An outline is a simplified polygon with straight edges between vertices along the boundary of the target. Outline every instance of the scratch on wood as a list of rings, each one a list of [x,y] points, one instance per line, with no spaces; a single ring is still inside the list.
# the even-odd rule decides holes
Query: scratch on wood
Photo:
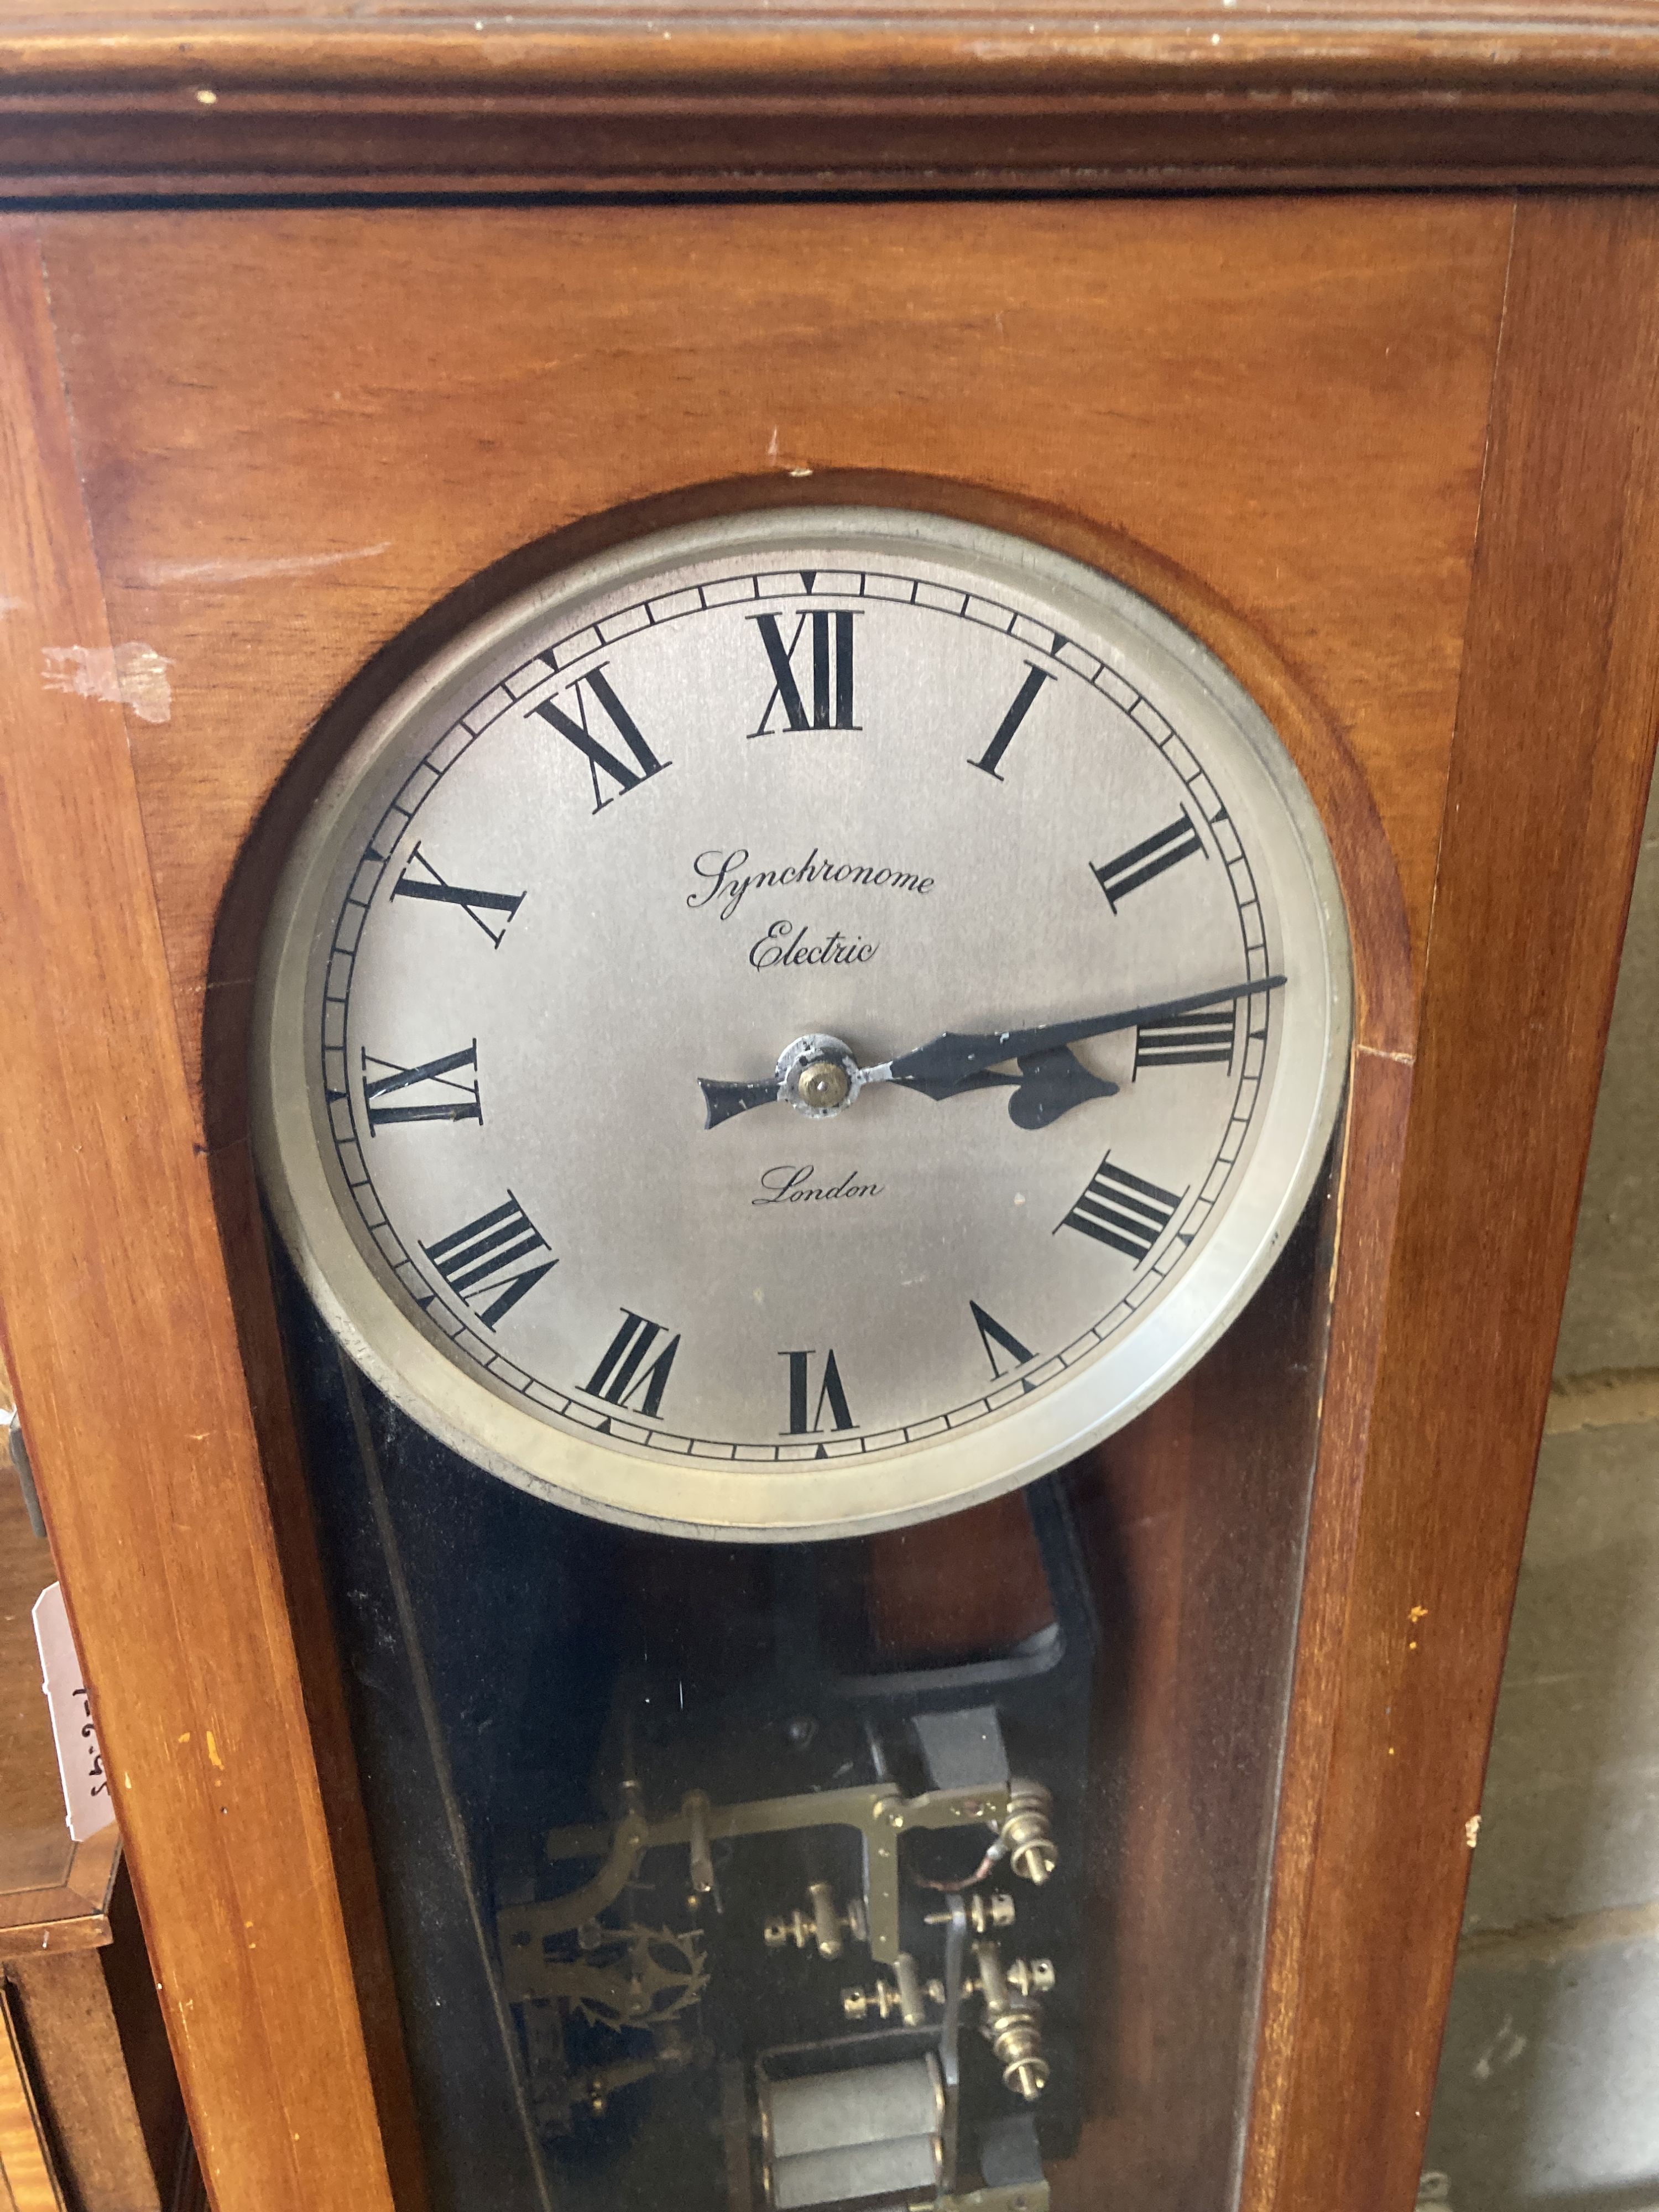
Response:
[[[304,574],[347,562],[376,557],[389,550],[392,541],[380,541],[370,545],[337,551],[243,560],[219,560],[185,562],[158,562],[140,567],[129,580],[139,586],[158,586],[191,581],[232,583],[289,574]]]
[[[1390,1050],[1359,1043],[1354,1047],[1356,1053],[1411,1066],[1414,1066],[1415,1054]]]
[[[128,707],[143,721],[160,725],[171,720],[171,687],[166,672],[173,663],[147,644],[131,643],[112,647],[57,647],[42,648],[43,678],[46,689]]]

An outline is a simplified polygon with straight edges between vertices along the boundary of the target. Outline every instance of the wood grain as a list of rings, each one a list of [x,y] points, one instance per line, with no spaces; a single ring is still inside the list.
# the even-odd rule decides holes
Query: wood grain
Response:
[[[3,2192],[5,2212],[68,2212],[47,2141],[14,2017],[11,1995],[0,1983],[0,2192]]]
[[[1200,15],[1170,0],[1011,9],[1001,0],[895,10],[869,0],[783,11],[749,0],[715,9],[624,0],[598,15],[574,5],[394,6],[156,4],[127,12],[102,3],[10,16],[0,45],[0,191],[18,194],[444,189],[459,192],[866,187],[1189,190],[1240,185],[1650,183],[1659,175],[1659,25],[1647,5],[1405,4],[1389,9],[1257,0]]]
[[[21,2026],[36,2099],[64,2186],[77,2212],[166,2212],[139,2119],[100,1953],[88,1950],[64,1956],[13,1960],[5,1969],[8,1990]]]
[[[1209,639],[1271,708],[1334,830],[1358,948],[1363,1012],[1341,1195],[1344,1229],[1299,1639],[1246,2203],[1251,2212],[1404,2212],[1410,2203],[1498,1668],[1631,866],[1659,651],[1653,438],[1659,217],[1634,203],[1445,200],[57,214],[41,224],[61,362],[115,640],[167,663],[167,720],[42,689],[40,650],[108,647],[28,238],[1,237],[0,574],[38,576],[36,603],[0,628],[0,690],[10,702],[0,838],[25,1047],[4,1073],[0,1254],[17,1376],[133,1844],[178,2044],[227,2212],[351,2212],[391,2203],[377,2124],[403,2157],[376,2051],[393,2038],[318,1596],[237,1103],[249,969],[274,860],[355,721],[413,660],[509,583],[623,533],[723,506],[859,493],[1000,521],[1114,568]],[[1248,1450],[1185,1392],[1122,1449],[1118,1499],[1147,1623],[1139,1745],[1148,1925],[1124,1970],[1168,2002],[1138,2013],[1142,2179],[1163,2186],[1147,2124],[1188,2124],[1180,2072],[1216,1968],[1237,2003],[1249,1931],[1240,1916],[1220,1774],[1258,1780],[1275,1728],[1267,1662],[1230,1682],[1225,1656],[1249,1611]],[[1274,1491],[1280,1581],[1296,1545],[1291,1489]],[[1133,1516],[1173,1487],[1161,1531]],[[1421,1066],[1415,977],[1427,973]]]
[[[131,724],[145,823],[186,1055],[193,1064],[226,878],[286,774],[264,833],[276,854],[346,732],[422,651],[506,587],[615,535],[766,498],[883,497],[1020,528],[1121,573],[1214,644],[1276,714],[1337,837],[1359,941],[1362,1034],[1382,1049],[1409,1049],[1413,1012],[1399,932],[1401,897],[1419,954],[1426,929],[1511,216],[1505,204],[1407,200],[1284,204],[717,208],[51,218],[44,229],[82,459],[116,635],[169,661],[170,720]],[[270,883],[256,870],[213,974],[219,1000],[244,1000]],[[216,1145],[240,1132],[234,1107],[199,1133]],[[240,1037],[226,1035],[220,1070],[240,1067]],[[291,775],[302,735],[334,709]]]
[[[1349,1558],[1346,1590],[1322,1589],[1304,1626],[1300,1691],[1308,1717],[1327,1714],[1323,1774],[1305,1741],[1286,1809],[1289,1875],[1299,1832],[1317,1833],[1304,1904],[1286,1888],[1300,1966],[1278,1990],[1273,2033],[1289,2045],[1285,2066],[1264,2073],[1249,2205],[1389,2211],[1412,2201],[1469,1862],[1464,1821],[1477,1811],[1659,708],[1659,213],[1650,201],[1528,203],[1517,226],[1413,1101],[1363,1488],[1350,1535],[1331,1528],[1327,1555]]]
[[[0,568],[28,592],[0,629],[0,690],[27,709],[7,715],[0,793],[0,866],[11,1042],[0,1077],[0,1253],[7,1345],[109,1767],[116,1778],[170,2028],[186,2067],[204,2156],[230,2204],[305,2212],[331,2201],[371,2211],[391,2203],[332,1865],[204,1163],[197,1152],[120,708],[43,684],[44,649],[69,641],[108,652],[103,609],[76,477],[37,246],[26,226],[0,234]]]

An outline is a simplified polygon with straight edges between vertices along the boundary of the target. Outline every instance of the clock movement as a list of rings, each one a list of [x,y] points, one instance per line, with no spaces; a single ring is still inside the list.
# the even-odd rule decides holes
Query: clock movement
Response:
[[[11,35],[0,77],[1,901],[7,956],[0,1267],[6,1347],[198,2148],[219,2212],[1405,2212],[1411,2204],[1652,744],[1659,665],[1656,49],[1629,17],[1322,18],[1243,0],[1220,17],[770,19],[336,10],[217,16],[160,1],[152,16]]]

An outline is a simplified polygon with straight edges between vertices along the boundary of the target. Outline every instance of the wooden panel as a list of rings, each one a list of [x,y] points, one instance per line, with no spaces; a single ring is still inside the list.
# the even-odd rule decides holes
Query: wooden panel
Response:
[[[121,1855],[118,1829],[113,1824],[78,1845],[70,1841],[63,1822],[62,1794],[58,1789],[58,1832],[64,1842],[59,1878],[36,1887],[16,1888],[0,1896],[0,1959],[98,1948],[110,1942],[109,1905]],[[55,1765],[52,1779],[58,1787]]]
[[[74,1850],[65,1827],[63,1797],[30,1611],[40,1594],[57,1577],[48,1545],[33,1534],[17,1480],[4,1454],[0,1452],[0,1926],[9,1917],[12,1893],[58,1885],[68,1873]],[[0,1370],[0,1395],[9,1395],[3,1372]]]
[[[100,1954],[86,1951],[71,1955],[12,1960],[5,1973],[21,2021],[36,2098],[56,2154],[60,2177],[78,2212],[165,2212],[134,2100]]]
[[[461,593],[352,693],[356,713],[484,594],[467,580],[550,532],[680,486],[704,486],[702,509],[763,497],[833,495],[853,470],[865,495],[939,506],[1021,527],[1118,568],[1208,637],[1279,716],[1327,816],[1349,841],[1340,855],[1360,927],[1362,1035],[1382,1049],[1409,1048],[1410,1006],[1383,983],[1400,969],[1390,844],[1419,949],[1426,927],[1511,213],[1503,203],[1406,201],[1135,206],[798,207],[53,218],[46,227],[52,295],[116,638],[165,658],[170,696],[130,726],[182,1034],[193,1055],[212,934],[231,864],[308,727],[384,643],[448,594]],[[216,971],[223,994],[245,988],[255,951],[252,922]],[[611,535],[694,511],[690,498],[611,517]],[[289,788],[276,831],[295,818],[331,740]]]
[[[1659,708],[1659,205],[1594,200],[1528,204],[1518,220],[1416,1081],[1364,1489],[1354,1520],[1350,1583],[1310,1607],[1302,1644],[1306,1719],[1332,1716],[1318,1749],[1303,1734],[1289,1783],[1287,1836],[1318,1832],[1304,1902],[1288,1884],[1275,1944],[1296,1948],[1302,1969],[1278,1984],[1273,2030],[1288,2057],[1264,2078],[1250,2206],[1389,2208],[1409,2204],[1418,2166],[1470,1855],[1463,1822],[1476,1813]]]
[[[0,2203],[7,2212],[67,2212],[15,2026],[9,1994],[0,1983]]]
[[[215,8],[180,0],[119,10],[103,1],[9,17],[0,53],[0,191],[333,191],[443,185],[455,191],[806,187],[854,184],[1187,190],[1241,183],[1652,182],[1659,174],[1659,26],[1640,0],[1542,6],[1519,0],[1405,0],[1386,9],[1311,0],[1247,0],[1196,13],[1176,0],[1112,0],[1090,9],[1057,0],[1016,12],[1000,0],[893,9],[872,0],[785,15],[755,0],[721,8],[626,0],[605,9],[491,0],[459,10],[438,0]]]
[[[109,639],[75,477],[38,252],[28,229],[9,225],[0,241],[0,570],[27,592],[0,627],[0,688],[9,702],[0,790],[0,896],[4,899],[9,1048],[0,1077],[0,1279],[7,1285],[6,1340],[83,1658],[109,1768],[118,1783],[173,2036],[190,2058],[199,2142],[228,2203],[283,2212],[338,2202],[370,2212],[391,2203],[324,1818],[204,1161],[191,1145],[188,1103],[121,712],[92,695]],[[94,656],[86,691],[51,688],[52,650],[73,647]]]

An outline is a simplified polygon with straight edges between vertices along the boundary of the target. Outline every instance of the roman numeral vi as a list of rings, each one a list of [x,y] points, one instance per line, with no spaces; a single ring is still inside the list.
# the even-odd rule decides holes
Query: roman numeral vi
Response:
[[[789,1425],[786,1434],[811,1435],[822,1429],[825,1407],[829,1409],[832,1426],[838,1431],[853,1429],[856,1425],[852,1417],[833,1350],[826,1352],[822,1381],[815,1406],[808,1415],[811,1394],[811,1362],[816,1355],[811,1350],[787,1352],[780,1355],[789,1362]]]

